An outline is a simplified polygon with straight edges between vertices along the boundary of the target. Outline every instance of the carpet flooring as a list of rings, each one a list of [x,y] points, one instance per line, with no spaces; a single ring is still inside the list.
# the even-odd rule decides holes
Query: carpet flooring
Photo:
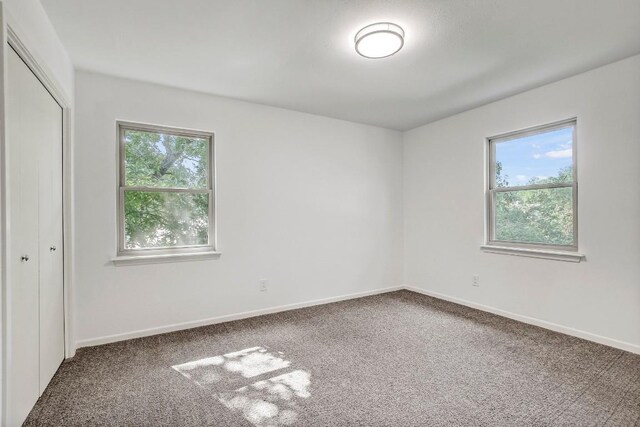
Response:
[[[76,357],[63,363],[27,419],[26,426],[363,426],[640,426],[640,356],[407,291],[390,293],[78,350]]]

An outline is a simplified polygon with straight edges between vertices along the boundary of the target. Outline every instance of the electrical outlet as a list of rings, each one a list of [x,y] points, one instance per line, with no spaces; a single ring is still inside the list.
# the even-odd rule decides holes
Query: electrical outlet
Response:
[[[480,280],[478,275],[474,275],[472,278],[472,286],[477,287],[479,287],[480,283]]]
[[[260,279],[259,282],[259,290],[260,292],[264,292],[268,290],[268,284],[266,279]]]

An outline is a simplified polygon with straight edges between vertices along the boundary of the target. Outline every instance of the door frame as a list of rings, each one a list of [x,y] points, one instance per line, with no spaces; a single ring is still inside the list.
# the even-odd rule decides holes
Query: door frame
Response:
[[[0,310],[1,340],[0,353],[1,365],[0,378],[2,386],[0,392],[0,424],[4,425],[6,415],[7,395],[6,375],[8,367],[7,358],[8,352],[6,347],[9,330],[8,323],[10,308],[7,303],[11,290],[11,272],[7,247],[11,231],[8,204],[9,197],[8,172],[9,167],[6,156],[6,89],[8,85],[7,66],[9,49],[13,49],[43,85],[62,109],[62,158],[63,250],[64,340],[64,359],[74,357],[76,348],[72,328],[72,299],[71,295],[73,271],[72,260],[72,215],[73,211],[72,160],[72,104],[51,72],[38,57],[32,53],[7,21],[4,6],[0,0],[0,161],[0,286],[1,296]]]

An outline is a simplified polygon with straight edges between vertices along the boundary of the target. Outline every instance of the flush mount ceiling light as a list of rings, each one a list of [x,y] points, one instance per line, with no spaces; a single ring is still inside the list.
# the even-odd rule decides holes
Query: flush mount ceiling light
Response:
[[[388,57],[396,53],[403,47],[405,34],[403,29],[399,26],[395,24],[387,22],[381,22],[369,25],[361,29],[355,36],[355,48],[358,54],[366,58],[375,59]]]

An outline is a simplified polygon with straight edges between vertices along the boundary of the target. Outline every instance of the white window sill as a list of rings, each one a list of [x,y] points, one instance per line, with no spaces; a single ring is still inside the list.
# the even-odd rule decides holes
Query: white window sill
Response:
[[[137,255],[130,255],[116,256],[110,260],[117,266],[151,264],[171,262],[194,261],[216,259],[220,258],[221,254],[220,252],[210,251],[205,252],[180,253],[170,254]]]
[[[585,255],[577,252],[562,251],[541,249],[535,249],[512,247],[489,245],[482,245],[480,249],[484,252],[502,254],[508,255],[529,257],[547,259],[570,262],[580,262],[585,259]]]

